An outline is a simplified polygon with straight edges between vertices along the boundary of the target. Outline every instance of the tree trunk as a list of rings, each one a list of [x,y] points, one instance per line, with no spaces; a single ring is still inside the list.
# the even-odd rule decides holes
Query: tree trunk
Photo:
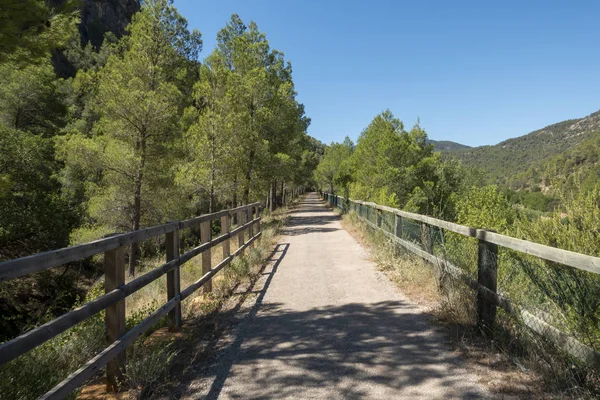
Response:
[[[237,206],[237,197],[238,183],[238,179],[237,174],[234,179],[233,188],[232,204],[232,208],[236,208]]]
[[[285,184],[283,180],[281,183],[281,193],[279,203],[280,206],[283,206],[284,204],[284,186]]]
[[[134,185],[134,200],[132,218],[132,230],[135,231],[140,229],[141,214],[141,204],[143,176],[146,154],[146,139],[144,134],[136,146],[140,153],[140,165],[135,178]],[[139,257],[139,243],[136,242],[131,244],[131,253],[129,261],[129,275],[134,276]]]
[[[255,156],[255,151],[256,150],[252,149],[249,154],[249,163],[248,168],[247,168],[245,177],[246,183],[244,190],[243,199],[244,204],[248,204],[249,202],[249,196],[251,180],[253,165],[254,160]]]
[[[215,205],[214,192],[215,170],[215,143],[214,128],[214,124],[212,128],[213,132],[211,139],[211,165],[210,188],[209,209],[208,213],[212,213]]]
[[[270,192],[270,212],[273,212],[275,208],[276,202],[276,192],[275,194],[276,188],[276,183],[274,182],[271,183]]]

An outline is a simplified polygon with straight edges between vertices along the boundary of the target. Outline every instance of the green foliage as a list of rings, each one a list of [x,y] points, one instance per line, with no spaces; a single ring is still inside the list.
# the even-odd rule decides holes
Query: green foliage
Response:
[[[20,68],[14,63],[8,63],[0,64],[0,123],[10,128],[27,131],[48,137],[54,135],[59,127],[64,126],[67,112],[66,102],[67,88],[64,81],[56,78],[49,59],[45,59],[38,64],[31,64]]]
[[[60,196],[60,187],[53,175],[56,166],[52,159],[52,140],[27,132],[19,131],[5,127],[0,124],[0,153],[4,155],[0,159],[0,249],[0,259],[11,258],[63,246],[68,243],[68,234],[76,221],[69,204]]]
[[[352,175],[350,158],[354,150],[354,144],[347,136],[343,143],[333,143],[325,149],[324,155],[315,171],[315,179],[324,187],[332,193],[337,193],[337,189],[342,189],[345,193],[349,183],[352,181]]]
[[[493,231],[505,234],[509,234],[513,227],[517,214],[503,194],[494,184],[481,187],[473,187],[468,191],[460,196],[456,201],[457,223],[465,226]],[[444,252],[451,262],[469,272],[473,277],[477,277],[477,259],[478,255],[477,240],[454,233],[448,231],[445,236]]]
[[[85,177],[83,182],[69,182],[74,192],[83,193],[87,204],[88,224],[95,231],[109,232],[135,230],[143,226],[181,218],[185,212],[185,204],[178,203],[175,199],[182,198],[174,184],[178,152],[176,144],[180,134],[179,119],[186,101],[178,87],[191,59],[185,57],[197,57],[201,42],[199,33],[186,31],[186,22],[176,11],[169,0],[147,1],[127,29],[130,34],[121,41],[119,50],[110,56],[105,65],[95,73],[82,71],[78,81],[90,81],[95,94],[90,100],[98,117],[89,133],[77,131],[76,127],[67,135],[57,140],[57,155],[67,165],[62,177]],[[130,259],[130,273],[134,272],[138,254],[134,245]],[[77,232],[75,236],[89,238],[89,234]]]
[[[503,194],[502,194],[494,184],[482,187],[474,187],[457,201],[457,222],[462,225],[504,233],[508,231],[512,226],[516,218],[516,214]]]
[[[102,312],[90,318],[22,356],[0,367],[0,390],[3,399],[37,399],[47,391],[60,382],[103,349],[105,343],[104,320],[104,313]],[[85,300],[88,301],[100,294],[102,286],[98,285],[90,293]],[[75,397],[74,393],[71,398]]]
[[[97,239],[111,233],[130,230],[187,217],[235,203],[262,200],[270,190],[280,203],[290,188],[313,184],[313,172],[323,154],[323,145],[305,134],[309,121],[296,97],[291,66],[280,51],[273,50],[254,22],[245,26],[236,15],[219,34],[217,48],[202,66],[197,60],[202,44],[200,32],[188,30],[187,23],[169,0],[147,0],[127,28],[127,35],[118,40],[108,32],[101,48],[80,45],[80,37],[74,35],[77,19],[71,8],[51,9],[42,1],[9,2],[0,4],[0,16],[9,23],[0,26],[0,172],[0,261]],[[99,261],[91,259],[5,283],[0,288],[1,340],[7,340],[71,309],[97,279]],[[0,390],[6,398],[36,398],[94,355],[104,344],[102,313],[3,367]],[[133,349],[127,381],[146,395],[173,356],[170,351],[143,354]],[[160,253],[160,241],[146,241],[140,246],[132,245],[128,256],[132,273],[143,255]],[[78,71],[74,78],[59,79],[51,64],[50,53],[61,54]],[[155,299],[128,314],[127,327],[135,326],[157,307],[159,300]],[[236,263],[238,277],[249,277],[250,267],[262,257],[261,251],[252,249],[247,260]],[[88,294],[99,294],[102,288],[95,285]]]
[[[173,363],[179,351],[175,349],[173,342],[166,342],[159,340],[148,340],[146,341],[139,341],[127,349],[127,361],[125,377],[127,385],[136,392],[138,398],[148,398],[167,381],[168,374]]]
[[[435,151],[444,152],[452,152],[460,150],[462,150],[470,148],[470,146],[465,145],[451,141],[442,141],[428,140],[428,144],[429,143],[434,145],[434,149]]]
[[[274,197],[280,182],[283,193],[286,185],[302,185],[309,181],[317,162],[311,150],[311,143],[305,132],[309,121],[304,115],[303,106],[296,101],[290,64],[285,61],[282,53],[271,49],[264,33],[260,32],[253,21],[247,27],[237,15],[233,15],[227,26],[220,31],[217,37],[217,47],[200,68],[200,77],[193,90],[193,104],[186,109],[184,120],[188,127],[184,137],[186,153],[185,161],[178,173],[178,181],[192,196],[198,210],[214,210],[218,204],[245,202],[263,197],[270,191]]]
[[[515,191],[506,187],[502,191],[511,204],[521,205],[521,206],[525,207],[526,211],[536,211],[539,213],[532,213],[532,215],[539,215],[545,212],[553,211],[559,203],[559,199],[551,195],[547,195],[541,192],[538,187],[533,187],[532,190],[523,190]]]
[[[434,153],[424,130],[417,124],[408,132],[404,130],[402,122],[388,110],[374,118],[367,128],[361,134],[355,147],[348,137],[342,144],[334,143],[327,148],[324,156],[316,171],[315,177],[321,188],[331,191],[342,190],[346,196],[426,214],[453,219],[456,213],[454,205],[457,194],[465,189],[470,175],[458,161],[443,162],[440,153]]]
[[[65,1],[61,7],[50,8],[45,0],[3,0],[0,4],[0,41],[0,63],[11,61],[21,63],[33,62],[49,57],[51,49],[62,48],[76,32],[79,16],[79,12],[75,9],[76,1],[70,0]]]
[[[598,275],[552,262],[521,256],[514,256],[515,264],[519,266],[524,276],[523,281],[529,281],[535,290],[529,290],[525,304],[536,302],[535,307],[544,311],[553,317],[553,323],[595,349],[600,349],[600,279]],[[561,195],[561,206],[548,217],[531,220],[521,219],[517,225],[519,235],[537,243],[598,257],[600,253],[600,232],[597,227],[600,216],[600,184],[590,190],[583,190],[566,195]]]

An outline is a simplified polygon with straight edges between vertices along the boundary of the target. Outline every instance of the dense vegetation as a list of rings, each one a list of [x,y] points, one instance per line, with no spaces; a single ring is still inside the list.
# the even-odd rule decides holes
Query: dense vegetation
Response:
[[[0,261],[96,239],[112,233],[132,230],[258,200],[266,201],[272,209],[283,202],[292,187],[310,185],[323,146],[305,133],[310,121],[305,115],[303,105],[297,102],[291,66],[282,53],[271,48],[265,35],[253,21],[246,25],[236,14],[218,34],[216,47],[203,63],[198,60],[202,47],[201,33],[187,29],[187,23],[168,0],[146,0],[120,39],[109,31],[98,48],[80,39],[78,9],[70,2],[63,2],[62,8],[50,7],[44,1],[2,2],[2,11],[14,25],[3,25],[0,34],[2,57],[0,65]],[[94,278],[94,265],[90,260],[59,272],[2,284],[0,341],[38,322],[43,315],[51,316],[71,307],[75,299],[86,292],[82,277]],[[131,275],[135,273],[141,257],[156,252],[156,244],[139,248],[133,245],[128,255]],[[76,70],[74,77],[59,77],[52,57],[59,51]],[[47,22],[39,26],[29,26],[38,17]],[[34,293],[30,301],[21,301]]]
[[[355,146],[348,137],[342,144],[333,144],[326,149],[322,162],[318,165],[315,176],[322,187],[343,195],[365,200],[449,219],[455,219],[455,198],[457,193],[464,190],[466,182],[463,178],[471,174],[456,161],[443,161],[440,153],[434,151],[434,146],[428,142],[426,132],[417,124],[409,131],[405,130],[402,122],[388,110],[376,116],[366,129],[361,134]]]

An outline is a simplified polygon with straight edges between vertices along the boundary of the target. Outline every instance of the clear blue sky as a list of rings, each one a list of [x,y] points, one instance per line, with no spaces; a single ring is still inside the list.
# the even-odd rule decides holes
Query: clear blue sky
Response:
[[[214,49],[216,32],[237,12],[246,23],[253,19],[266,34],[272,47],[281,51],[292,64],[299,101],[305,104],[307,114],[312,120],[308,133],[324,142],[341,141],[348,134],[354,141],[376,114],[388,108],[410,128],[418,118],[432,140],[451,140],[470,145],[494,144],[507,138],[519,136],[561,120],[585,116],[600,109],[600,1],[528,1],[436,1],[264,0],[260,1],[238,0],[175,0],[175,4],[192,27],[202,31],[204,43],[202,59]]]

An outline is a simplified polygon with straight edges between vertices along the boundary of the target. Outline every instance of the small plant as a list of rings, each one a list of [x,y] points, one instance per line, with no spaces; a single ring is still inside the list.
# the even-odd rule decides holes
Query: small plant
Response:
[[[125,377],[125,384],[132,390],[132,394],[137,398],[147,398],[153,393],[167,382],[168,373],[170,368],[178,353],[175,349],[172,342],[146,340],[137,342],[127,350],[127,359]]]

